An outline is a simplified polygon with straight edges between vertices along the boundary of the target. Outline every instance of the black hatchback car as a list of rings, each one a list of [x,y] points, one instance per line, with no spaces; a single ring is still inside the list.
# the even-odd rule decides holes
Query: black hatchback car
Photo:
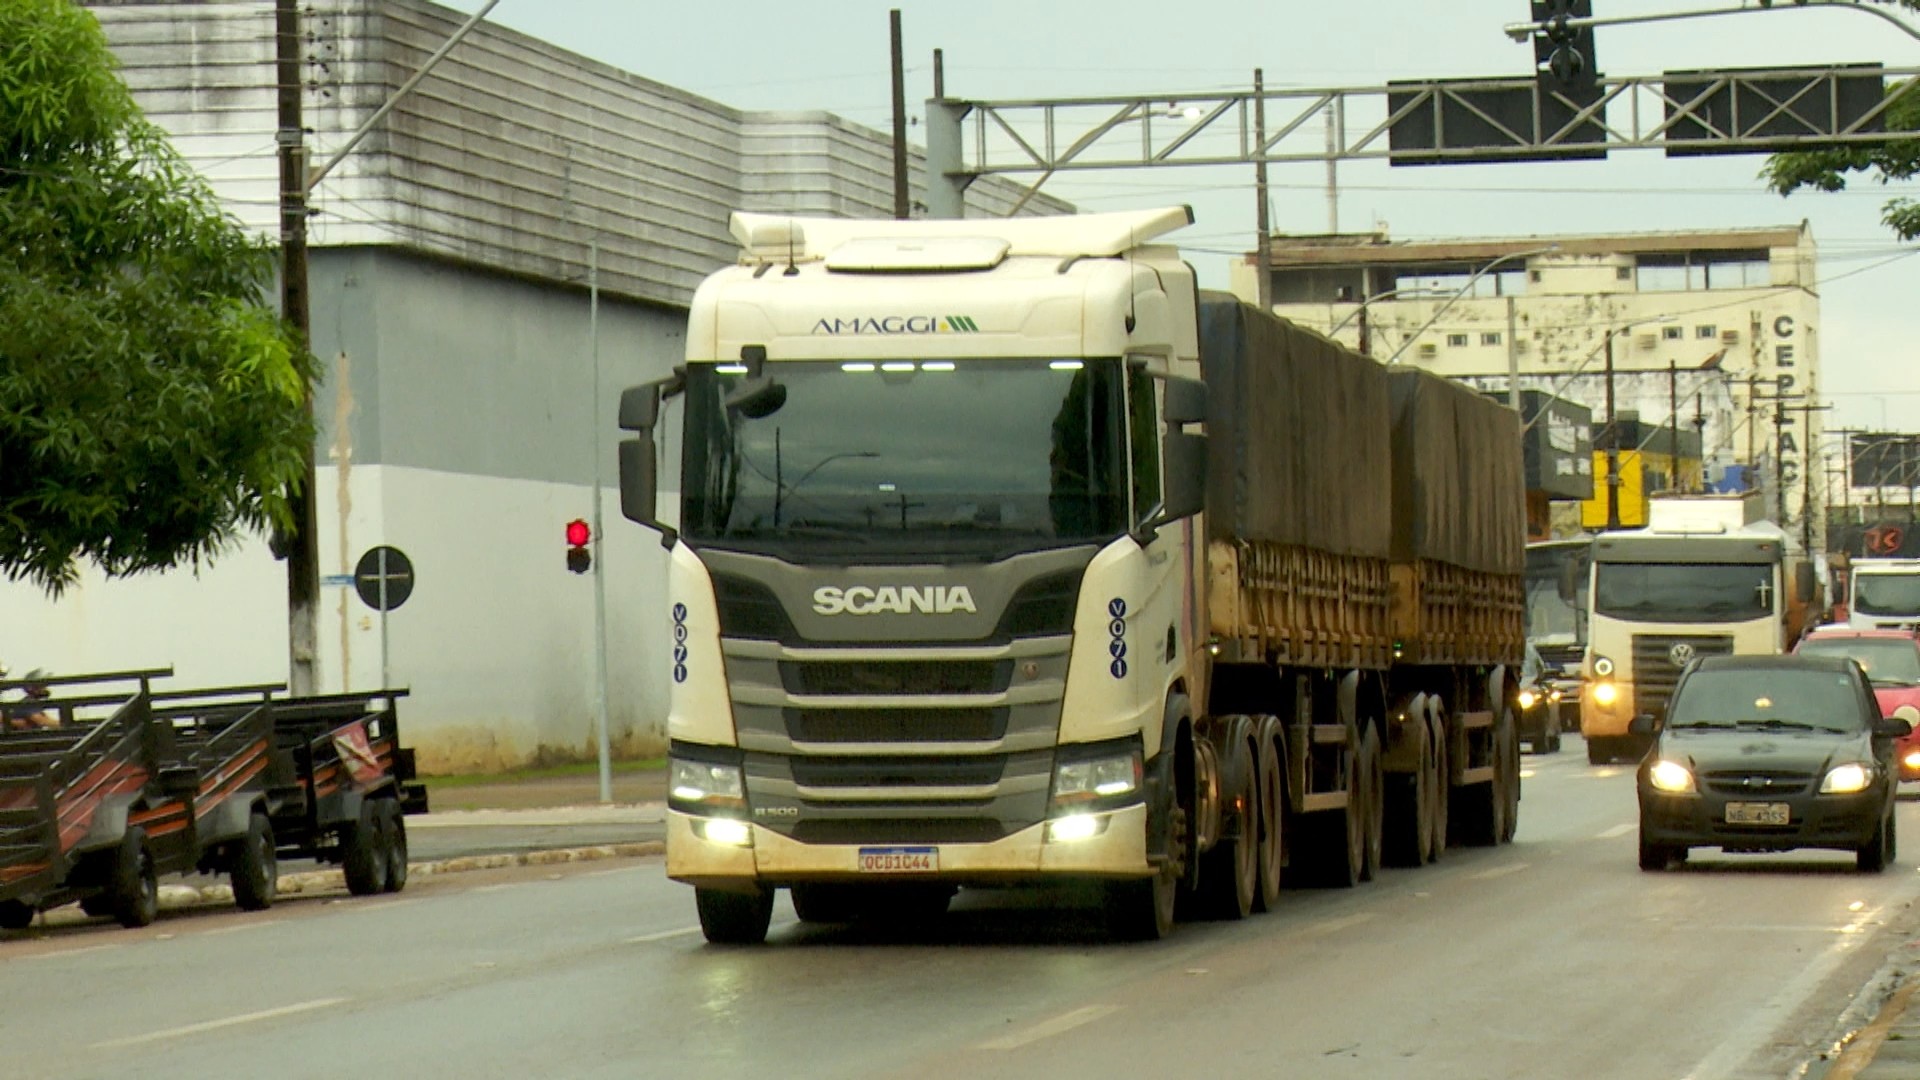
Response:
[[[1657,736],[1638,771],[1640,867],[1654,872],[1686,858],[1689,848],[1716,846],[1727,852],[1771,852],[1810,847],[1853,851],[1861,872],[1881,872],[1895,856],[1893,740],[1912,731],[1906,720],[1882,718],[1869,682],[1856,664],[1844,657],[1782,656],[1706,656],[1683,672],[1662,723],[1644,715],[1634,720],[1633,731]]]

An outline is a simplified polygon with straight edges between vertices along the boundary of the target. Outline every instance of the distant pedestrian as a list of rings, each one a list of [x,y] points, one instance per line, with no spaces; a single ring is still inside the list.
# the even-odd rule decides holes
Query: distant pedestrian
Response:
[[[24,676],[21,701],[0,706],[0,717],[4,717],[4,729],[11,731],[31,731],[59,727],[58,719],[47,711],[43,703],[52,696],[46,681],[50,674],[44,669],[36,668]]]

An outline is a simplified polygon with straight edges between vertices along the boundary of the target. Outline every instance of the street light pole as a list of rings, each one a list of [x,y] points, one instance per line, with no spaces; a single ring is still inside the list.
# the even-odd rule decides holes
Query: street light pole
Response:
[[[1621,526],[1619,492],[1621,482],[1619,473],[1618,436],[1615,403],[1615,373],[1613,343],[1615,331],[1609,327],[1603,344],[1605,353],[1604,365],[1606,421],[1607,531],[1618,530]]]

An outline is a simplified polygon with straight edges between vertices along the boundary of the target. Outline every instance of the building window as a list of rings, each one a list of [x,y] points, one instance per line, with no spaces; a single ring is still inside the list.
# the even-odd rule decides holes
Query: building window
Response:
[[[1668,326],[1663,328],[1663,338],[1666,340],[1682,340],[1684,337],[1684,328],[1679,326]]]
[[[1542,281],[1542,272],[1538,270],[1529,271],[1529,278],[1531,282],[1538,283]]]
[[[1717,327],[1710,325],[1700,325],[1696,327],[1696,337],[1700,339],[1711,339],[1717,337],[1718,334]]]
[[[1469,340],[1469,335],[1462,333],[1456,334],[1448,334],[1446,340],[1448,347],[1452,348],[1467,347]]]
[[[1483,332],[1481,335],[1481,344],[1484,346],[1499,346],[1502,342],[1502,334],[1498,332]]]
[[[1626,266],[1616,267],[1616,279],[1624,281],[1633,279],[1634,271],[1632,267]]]

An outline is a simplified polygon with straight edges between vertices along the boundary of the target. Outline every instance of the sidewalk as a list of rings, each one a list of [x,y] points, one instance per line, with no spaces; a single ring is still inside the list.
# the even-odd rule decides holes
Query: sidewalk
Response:
[[[465,783],[457,779],[437,781],[427,777],[432,815],[447,811],[547,809],[551,808],[601,806],[598,775],[580,775],[531,777],[522,779],[504,778],[481,783]],[[666,796],[666,774],[664,766],[648,769],[617,771],[612,774],[612,806],[664,803]]]
[[[1877,991],[1885,997],[1874,1018],[1851,1036],[1822,1068],[1816,1066],[1806,1074],[1812,1080],[1920,1080],[1920,999],[1920,937],[1896,946],[1889,954],[1887,965],[1865,992]]]

